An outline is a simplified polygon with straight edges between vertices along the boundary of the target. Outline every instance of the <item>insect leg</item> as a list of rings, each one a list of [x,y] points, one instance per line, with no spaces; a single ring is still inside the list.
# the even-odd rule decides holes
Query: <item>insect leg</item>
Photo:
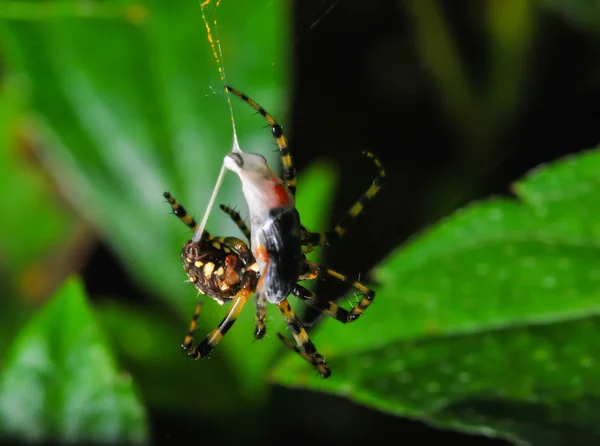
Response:
[[[266,321],[267,301],[263,294],[256,294],[255,297],[256,310],[255,323],[255,327],[254,338],[260,340],[265,336],[266,332]]]

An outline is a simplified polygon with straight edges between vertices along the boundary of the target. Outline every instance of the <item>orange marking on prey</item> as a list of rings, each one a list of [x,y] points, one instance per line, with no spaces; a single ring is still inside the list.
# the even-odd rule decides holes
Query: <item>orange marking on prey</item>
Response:
[[[286,186],[280,183],[274,184],[273,190],[275,194],[277,200],[276,205],[283,207],[288,207],[291,201],[291,197],[289,191]]]
[[[264,262],[268,264],[269,260],[269,258],[268,254],[266,250],[263,245],[258,245],[255,250],[254,254],[256,259],[260,262]]]
[[[267,251],[262,245],[258,245],[253,254],[261,266],[265,266],[261,273],[268,270],[269,261],[269,257]],[[257,284],[257,293],[260,293],[262,289],[265,276],[261,274],[261,276]]]

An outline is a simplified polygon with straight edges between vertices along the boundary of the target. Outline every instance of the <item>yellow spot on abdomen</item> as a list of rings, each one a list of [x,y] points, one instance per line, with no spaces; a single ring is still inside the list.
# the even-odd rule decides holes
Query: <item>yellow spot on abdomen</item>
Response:
[[[204,267],[204,274],[206,277],[210,277],[212,274],[215,266],[214,263],[210,262],[208,262]]]

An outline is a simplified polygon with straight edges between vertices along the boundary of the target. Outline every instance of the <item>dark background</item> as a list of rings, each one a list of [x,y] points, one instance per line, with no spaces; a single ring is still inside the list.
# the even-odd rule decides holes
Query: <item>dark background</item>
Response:
[[[333,207],[334,218],[341,216],[373,179],[373,167],[361,157],[361,151],[368,148],[382,158],[389,179],[381,195],[343,241],[327,250],[324,263],[353,274],[368,272],[371,267],[414,234],[468,202],[495,194],[509,195],[511,184],[537,165],[595,146],[600,138],[598,128],[600,113],[600,47],[596,38],[552,10],[539,9],[515,107],[500,120],[486,107],[491,129],[478,136],[478,122],[458,124],[445,109],[442,90],[423,63],[416,48],[414,25],[406,2],[345,0],[337,1],[304,0],[293,3],[293,99],[289,106],[287,131],[297,167],[301,169],[323,155],[334,157],[340,164],[341,177]],[[418,421],[409,421],[373,411],[336,397],[275,387],[264,414],[248,414],[247,419],[215,419],[209,414],[200,419],[151,412],[153,435],[157,442],[212,444],[277,444],[293,442],[314,445],[333,443],[368,444],[385,434],[389,442],[408,444],[427,441],[452,441],[458,444],[499,444],[503,441],[440,431]],[[481,1],[439,1],[473,94],[483,96],[491,66]],[[97,247],[85,268],[84,279],[91,296],[113,295],[143,304],[148,296],[131,282],[107,247]],[[345,291],[331,282],[319,283],[318,294],[336,296]]]

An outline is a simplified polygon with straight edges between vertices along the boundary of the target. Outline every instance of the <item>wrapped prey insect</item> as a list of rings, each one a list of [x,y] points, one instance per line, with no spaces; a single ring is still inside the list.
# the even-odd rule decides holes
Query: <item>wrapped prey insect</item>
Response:
[[[200,292],[221,304],[231,303],[227,316],[202,341],[195,345],[193,336],[203,303],[199,300],[182,347],[194,359],[204,359],[234,324],[251,294],[255,292],[256,316],[254,336],[258,340],[266,335],[266,317],[267,301],[277,306],[296,341],[295,345],[278,334],[280,339],[309,363],[326,379],[331,373],[323,356],[318,353],[302,324],[293,311],[287,299],[290,294],[304,301],[325,314],[345,324],[356,320],[373,300],[374,293],[364,285],[339,272],[321,266],[307,260],[305,255],[316,246],[322,246],[343,236],[349,223],[361,213],[367,203],[376,195],[385,179],[385,171],[377,158],[369,152],[365,152],[377,168],[377,176],[369,188],[331,231],[323,233],[312,233],[302,226],[295,204],[295,169],[281,128],[266,111],[251,99],[233,88],[225,87],[228,91],[238,96],[259,112],[267,121],[278,146],[284,170],[283,178],[279,178],[269,167],[263,156],[235,150],[224,158],[224,167],[235,172],[239,176],[250,213],[250,229],[237,212],[221,204],[221,209],[231,217],[249,241],[250,246],[238,238],[214,236],[203,229],[207,214],[200,225],[190,216],[182,205],[168,192],[163,193],[174,214],[196,234],[185,244],[180,257],[189,280]],[[349,311],[332,302],[320,302],[314,294],[296,282],[310,280],[324,275],[336,278],[358,290],[363,295],[356,306]]]
[[[305,255],[318,245],[325,245],[343,236],[349,223],[362,213],[365,206],[379,191],[385,179],[385,172],[380,161],[370,152],[363,152],[377,166],[377,176],[369,188],[331,231],[327,233],[312,233],[302,226],[299,214],[295,206],[296,172],[282,128],[264,108],[243,93],[230,87],[226,87],[227,91],[239,97],[264,117],[270,128],[279,150],[283,171],[282,179],[272,171],[262,155],[235,150],[224,158],[225,167],[238,175],[241,181],[243,193],[248,206],[250,227],[246,227],[238,214],[225,207],[220,207],[230,214],[243,232],[249,237],[251,250],[257,262],[260,276],[256,289],[257,313],[257,335],[263,336],[266,307],[266,301],[278,306],[296,341],[297,346],[285,341],[287,345],[297,351],[325,377],[330,374],[321,355],[316,350],[304,328],[291,309],[286,299],[291,293],[325,314],[345,323],[355,321],[374,299],[374,292],[359,282],[341,273],[315,264],[307,260]],[[348,311],[331,302],[321,302],[309,291],[296,282],[304,280],[310,280],[322,275],[328,275],[349,284],[362,294],[362,298],[352,310]]]

